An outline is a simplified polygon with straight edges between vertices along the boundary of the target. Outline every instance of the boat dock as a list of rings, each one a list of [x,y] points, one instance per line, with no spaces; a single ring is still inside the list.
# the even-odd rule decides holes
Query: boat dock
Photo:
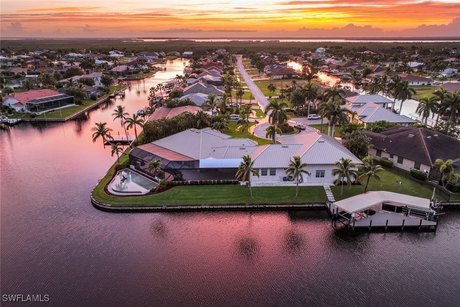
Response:
[[[135,137],[128,135],[128,137],[124,136],[116,136],[111,138],[104,143],[105,145],[116,144],[128,145],[135,140]]]

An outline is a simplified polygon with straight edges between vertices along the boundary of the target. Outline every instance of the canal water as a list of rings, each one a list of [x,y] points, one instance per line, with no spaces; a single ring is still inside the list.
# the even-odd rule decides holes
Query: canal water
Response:
[[[92,207],[89,200],[90,191],[114,161],[109,148],[91,141],[91,129],[95,122],[106,121],[115,132],[120,131],[119,122],[113,121],[111,115],[116,105],[121,103],[131,113],[145,106],[149,87],[181,72],[184,64],[180,60],[166,64],[167,70],[146,81],[137,83],[133,83],[125,98],[91,112],[85,119],[59,124],[32,125],[21,124],[6,132],[0,132],[1,196],[1,294],[49,294],[51,306],[188,306],[209,305],[256,306],[265,305],[288,306],[315,305],[455,306],[460,301],[460,212],[453,211],[444,216],[436,233],[347,233],[333,231],[326,213],[321,211],[290,212],[166,213],[118,214],[102,212]],[[1,306],[10,306],[2,301]]]

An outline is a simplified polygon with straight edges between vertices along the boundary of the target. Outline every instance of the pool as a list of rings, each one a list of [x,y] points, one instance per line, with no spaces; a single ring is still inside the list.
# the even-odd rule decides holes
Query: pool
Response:
[[[108,186],[108,190],[111,194],[118,195],[143,195],[149,193],[153,188],[157,186],[156,182],[128,168],[118,171],[117,173],[109,184]]]

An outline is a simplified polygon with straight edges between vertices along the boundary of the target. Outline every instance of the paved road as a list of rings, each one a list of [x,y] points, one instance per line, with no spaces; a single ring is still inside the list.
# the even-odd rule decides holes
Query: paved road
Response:
[[[270,104],[268,100],[258,87],[252,80],[249,75],[246,71],[243,65],[242,57],[241,55],[237,55],[237,66],[240,73],[247,85],[249,89],[263,111],[265,111],[266,107]]]

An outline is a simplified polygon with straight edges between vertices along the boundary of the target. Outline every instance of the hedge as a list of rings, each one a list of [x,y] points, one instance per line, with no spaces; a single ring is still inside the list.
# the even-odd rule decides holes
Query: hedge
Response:
[[[411,169],[410,171],[410,175],[415,178],[423,181],[427,180],[428,176],[428,174],[422,171],[415,169]]]
[[[384,157],[379,160],[379,164],[384,167],[389,168],[393,167],[393,161],[388,159],[389,158]]]

